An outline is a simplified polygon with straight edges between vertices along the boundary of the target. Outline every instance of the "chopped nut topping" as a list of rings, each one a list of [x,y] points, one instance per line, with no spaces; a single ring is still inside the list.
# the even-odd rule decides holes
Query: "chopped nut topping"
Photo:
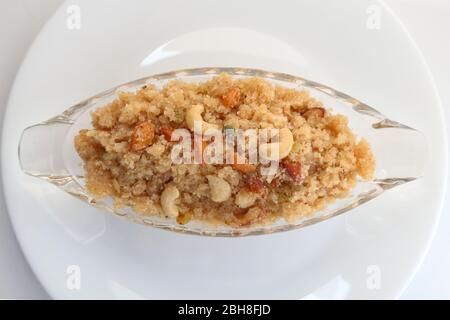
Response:
[[[288,160],[284,160],[281,164],[283,168],[285,168],[286,171],[289,177],[293,179],[295,181],[299,181],[301,178],[301,164],[299,163],[292,162]]]
[[[264,184],[260,178],[254,175],[251,175],[247,181],[247,186],[249,191],[262,195],[264,195],[266,190]]]
[[[308,108],[301,111],[301,115],[307,119],[308,118],[314,114],[322,118],[325,116],[325,109],[320,107],[314,107],[312,108]]]
[[[174,130],[172,128],[166,127],[162,127],[160,130],[166,140],[170,142],[171,140],[172,134]]]
[[[178,224],[183,225],[187,224],[191,219],[192,217],[192,215],[188,213],[182,213],[177,216],[176,220]]]
[[[152,123],[150,122],[145,122],[136,126],[133,131],[130,144],[133,151],[140,151],[148,147],[152,142],[154,137],[155,129]]]
[[[235,88],[232,88],[226,93],[220,98],[222,98],[222,102],[226,107],[233,108],[239,106],[241,97],[241,92],[239,88],[237,87],[233,87]]]
[[[244,173],[252,173],[256,171],[256,165],[252,164],[242,163],[243,164],[237,163],[237,155],[236,152],[234,158],[234,162],[231,167],[237,171]]]

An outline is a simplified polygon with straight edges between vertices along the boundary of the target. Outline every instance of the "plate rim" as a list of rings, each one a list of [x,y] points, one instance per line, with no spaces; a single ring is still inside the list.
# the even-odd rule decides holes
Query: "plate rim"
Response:
[[[421,267],[430,249],[438,228],[445,203],[446,195],[446,191],[449,185],[449,151],[448,146],[449,142],[448,133],[448,128],[440,94],[435,81],[434,77],[422,51],[404,23],[393,9],[383,0],[377,0],[380,4],[390,15],[401,29],[404,34],[412,45],[420,60],[424,68],[428,78],[428,81],[431,86],[438,108],[440,115],[441,124],[443,131],[443,141],[445,146],[444,151],[444,160],[445,166],[443,172],[444,179],[442,181],[441,188],[442,192],[436,217],[432,227],[431,233],[426,242],[425,249],[421,252],[421,256],[402,287],[398,291],[396,298],[399,299],[407,289]]]

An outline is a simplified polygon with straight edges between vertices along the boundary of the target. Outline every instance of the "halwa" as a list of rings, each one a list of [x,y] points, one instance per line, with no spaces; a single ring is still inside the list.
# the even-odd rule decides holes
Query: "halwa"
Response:
[[[358,176],[365,180],[371,180],[375,169],[375,161],[368,143],[363,139],[358,140],[349,128],[346,116],[334,114],[305,91],[276,86],[259,77],[235,79],[225,73],[204,83],[169,82],[161,89],[151,86],[144,86],[135,93],[123,92],[111,103],[94,111],[92,115],[93,129],[81,130],[75,139],[75,147],[84,163],[86,187],[95,197],[113,197],[116,207],[130,207],[141,215],[156,215],[176,219],[177,223],[184,224],[192,220],[202,221],[215,225],[226,225],[238,228],[271,224],[281,218],[289,222],[312,215],[337,199],[346,197],[356,184]],[[232,156],[233,161],[220,163],[174,163],[172,149],[183,140],[174,136],[174,132],[183,129],[193,134],[195,121],[200,121],[204,130],[219,130],[224,137],[236,134],[237,130],[280,128],[278,143],[263,142],[258,149],[268,149],[267,158],[278,163],[275,171],[268,174],[262,174],[263,167],[267,167],[267,163],[251,163],[244,153],[244,162],[235,161],[241,155],[237,149]],[[194,151],[192,157],[202,160],[211,141],[202,140],[199,148]],[[273,153],[272,147],[277,147],[278,154]]]

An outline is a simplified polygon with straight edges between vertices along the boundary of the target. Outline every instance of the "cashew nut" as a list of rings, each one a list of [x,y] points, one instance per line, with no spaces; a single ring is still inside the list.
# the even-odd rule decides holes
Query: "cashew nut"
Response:
[[[203,120],[202,115],[204,111],[204,109],[203,105],[193,105],[186,113],[185,120],[189,129],[194,132],[194,125],[197,123],[202,125],[202,133],[209,129],[214,129],[218,130],[218,126],[215,124],[211,124]]]
[[[241,208],[247,208],[253,205],[259,196],[256,193],[247,191],[248,190],[242,190],[236,195],[235,200],[235,204]]]
[[[264,143],[259,146],[260,150],[260,156],[272,161],[277,161],[282,159],[288,156],[292,148],[294,141],[292,133],[288,128],[283,128],[279,130],[279,141],[272,143]]]
[[[207,177],[211,192],[211,199],[215,202],[223,202],[229,199],[231,195],[231,188],[228,182],[223,179],[216,176],[211,175],[207,176]]]
[[[176,206],[175,201],[180,195],[179,191],[175,186],[171,185],[168,185],[164,190],[161,195],[161,200],[160,198],[162,208],[165,214],[170,217],[174,218],[178,216],[179,211],[177,205]]]

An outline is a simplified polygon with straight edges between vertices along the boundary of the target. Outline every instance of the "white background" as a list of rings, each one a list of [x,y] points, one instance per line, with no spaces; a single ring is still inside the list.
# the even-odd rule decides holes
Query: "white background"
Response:
[[[417,43],[429,65],[437,85],[446,114],[447,122],[450,126],[450,0],[384,0],[396,12]],[[29,45],[47,19],[63,0],[7,0],[0,2],[0,123],[3,117],[3,110],[7,102],[8,94],[17,71]],[[448,192],[446,202],[438,230],[430,250],[419,271],[403,295],[403,299],[450,299],[450,258],[448,246],[450,242],[450,192]],[[49,298],[37,281],[22,254],[11,227],[2,196],[2,191],[0,186],[0,298]]]

